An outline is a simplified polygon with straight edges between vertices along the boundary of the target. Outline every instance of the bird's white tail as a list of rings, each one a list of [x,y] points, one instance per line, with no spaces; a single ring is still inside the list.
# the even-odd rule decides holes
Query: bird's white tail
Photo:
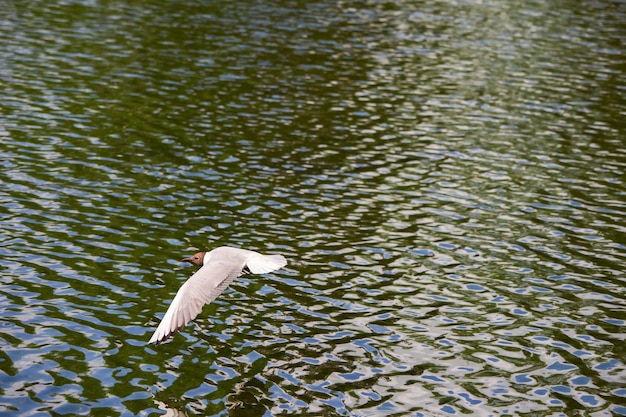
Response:
[[[268,273],[283,267],[287,264],[287,262],[283,255],[263,255],[256,252],[252,252],[248,257],[247,262],[247,266],[251,273],[258,274]]]

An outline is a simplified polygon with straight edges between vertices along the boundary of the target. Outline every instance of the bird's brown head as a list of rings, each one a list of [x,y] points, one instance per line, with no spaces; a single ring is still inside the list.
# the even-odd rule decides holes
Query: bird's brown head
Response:
[[[198,252],[192,256],[187,258],[182,259],[182,262],[188,262],[194,264],[198,266],[202,266],[203,264],[204,257],[206,253],[207,252]]]

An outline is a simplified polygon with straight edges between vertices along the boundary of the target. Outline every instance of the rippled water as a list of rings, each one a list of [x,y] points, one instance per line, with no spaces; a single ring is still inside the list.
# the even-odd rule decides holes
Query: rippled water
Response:
[[[236,2],[195,0],[187,2],[4,2],[0,17],[0,229],[0,415],[229,415],[234,416],[313,415],[388,416],[476,415],[591,416],[626,415],[626,245],[626,3],[618,1],[571,2],[493,1]],[[179,264],[182,256],[224,244],[286,255],[289,266],[271,275],[243,277],[170,342],[157,347],[146,344],[176,291],[193,270]]]

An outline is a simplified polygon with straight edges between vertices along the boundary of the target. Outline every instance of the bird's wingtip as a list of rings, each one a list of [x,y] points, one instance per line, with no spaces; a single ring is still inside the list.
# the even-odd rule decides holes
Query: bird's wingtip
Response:
[[[168,335],[164,335],[159,333],[158,329],[157,329],[148,342],[148,344],[153,344],[157,346],[167,339],[169,337]]]

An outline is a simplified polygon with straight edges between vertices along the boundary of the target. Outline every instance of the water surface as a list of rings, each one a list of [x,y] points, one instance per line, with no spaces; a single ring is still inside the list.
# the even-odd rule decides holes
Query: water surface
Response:
[[[196,0],[185,2],[7,2],[0,13],[0,218],[0,415],[43,415],[418,416],[475,415],[592,416],[626,415],[626,294],[625,288],[626,167],[626,4],[617,1],[573,2],[494,1],[286,2]],[[243,277],[172,340],[157,347],[146,344],[179,286],[194,270],[178,262],[183,257],[221,244],[286,255],[289,267],[269,275]]]

